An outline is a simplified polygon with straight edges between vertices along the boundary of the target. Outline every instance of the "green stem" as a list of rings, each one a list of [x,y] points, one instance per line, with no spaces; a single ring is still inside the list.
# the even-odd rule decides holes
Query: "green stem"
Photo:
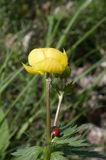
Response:
[[[46,117],[47,115],[46,119],[46,123],[47,127],[46,125],[47,129],[47,143],[49,144],[51,141],[51,119],[50,106],[50,86],[51,80],[48,76],[48,78],[46,78],[46,115],[47,113]]]
[[[51,148],[50,150],[51,136],[51,119],[50,104],[50,86],[51,80],[49,76],[47,74],[46,81],[46,127],[47,141],[47,146],[45,152],[45,156],[44,160],[50,160],[50,154],[51,150],[50,152]]]
[[[46,145],[45,151],[44,160],[50,160],[51,153],[51,149],[49,144],[47,147]]]

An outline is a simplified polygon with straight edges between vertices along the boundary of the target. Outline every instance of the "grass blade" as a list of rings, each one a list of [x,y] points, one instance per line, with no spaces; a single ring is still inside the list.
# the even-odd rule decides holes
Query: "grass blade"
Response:
[[[93,1],[91,0],[86,0],[79,8],[75,14],[71,19],[69,22],[69,23],[65,30],[63,35],[61,37],[57,44],[56,48],[61,48],[61,47],[65,41],[67,37],[67,35],[70,30],[78,17],[82,11],[88,7],[88,5]]]

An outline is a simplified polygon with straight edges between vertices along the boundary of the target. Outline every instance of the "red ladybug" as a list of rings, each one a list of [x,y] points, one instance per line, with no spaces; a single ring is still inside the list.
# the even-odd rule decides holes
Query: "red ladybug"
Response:
[[[52,128],[52,136],[54,137],[58,137],[60,133],[59,128],[55,126]]]

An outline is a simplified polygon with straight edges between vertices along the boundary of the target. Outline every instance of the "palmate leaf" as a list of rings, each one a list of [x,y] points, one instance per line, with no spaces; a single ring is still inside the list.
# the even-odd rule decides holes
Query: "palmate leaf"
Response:
[[[106,155],[102,153],[100,153],[96,151],[94,151],[94,148],[90,147],[85,147],[87,148],[84,147],[80,148],[82,147],[77,147],[63,146],[59,146],[61,147],[57,149],[62,151],[60,152],[62,152],[66,155],[70,156],[75,155],[77,155],[81,157],[89,157],[96,158],[100,158],[105,160],[106,159]]]
[[[55,137],[52,141],[55,147],[55,151],[59,152],[57,153],[61,152],[67,157],[77,155],[81,157],[95,157],[100,158],[105,160],[106,159],[106,155],[103,154],[98,152],[94,151],[94,149],[91,145],[87,143],[85,139],[84,139],[82,134],[82,136],[80,135],[82,132],[80,131],[82,131],[86,130],[85,126],[76,127],[78,126],[76,124],[75,126],[71,123],[72,124],[68,124],[62,128],[60,128],[62,133],[60,136],[61,137]],[[78,132],[79,132],[81,133],[79,134],[78,134]],[[79,137],[78,135],[79,135],[81,136]]]
[[[70,124],[72,125],[67,125],[67,127],[61,128],[60,127],[61,132],[60,130],[62,136],[58,137],[55,137],[53,140],[53,142],[59,145],[67,145],[75,147],[89,146],[90,145],[86,142],[85,138],[84,140],[80,134],[80,136],[76,136],[77,133],[78,135],[78,132],[82,130],[81,127],[77,127],[77,125]]]
[[[63,127],[60,128],[60,129],[62,133],[64,137],[65,135],[65,137],[69,135],[72,136],[72,135],[77,133],[81,131],[81,132],[86,130],[87,128],[86,129],[85,125],[82,125],[78,127],[77,125],[74,125],[75,121],[78,120],[79,116],[77,119],[75,119],[74,123],[73,121],[68,123],[68,124]]]
[[[52,152],[50,160],[67,160],[67,158],[63,156],[63,152]]]
[[[77,147],[89,146],[88,142],[87,144],[86,141],[83,139],[78,139],[77,137],[74,137],[70,138],[63,139],[59,138],[55,138],[53,142],[54,142],[59,145],[66,145],[66,144],[70,146]]]
[[[71,136],[79,131],[78,127],[76,126],[78,125],[72,126],[71,124],[71,126],[62,131],[63,135],[63,137]]]
[[[38,160],[42,153],[43,153],[43,149],[42,148],[38,146],[33,146],[35,147],[29,147],[22,149],[17,150],[17,151],[11,154],[16,157],[13,159],[15,160]]]
[[[63,89],[64,93],[67,94],[71,93],[71,92],[75,87],[75,83],[74,85],[73,81],[72,81],[65,85],[65,87]]]

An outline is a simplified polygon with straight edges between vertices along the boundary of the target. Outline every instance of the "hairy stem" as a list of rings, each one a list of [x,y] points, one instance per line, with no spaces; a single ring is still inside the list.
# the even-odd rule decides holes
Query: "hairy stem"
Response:
[[[51,141],[51,118],[50,105],[50,86],[51,80],[48,76],[46,79],[46,120],[47,134],[47,143],[49,144]]]
[[[51,80],[49,76],[47,74],[46,81],[46,127],[47,141],[47,147],[46,147],[44,160],[50,160],[50,154],[51,150],[50,152],[51,148],[50,150],[51,135],[51,119],[50,104],[50,86]]]

